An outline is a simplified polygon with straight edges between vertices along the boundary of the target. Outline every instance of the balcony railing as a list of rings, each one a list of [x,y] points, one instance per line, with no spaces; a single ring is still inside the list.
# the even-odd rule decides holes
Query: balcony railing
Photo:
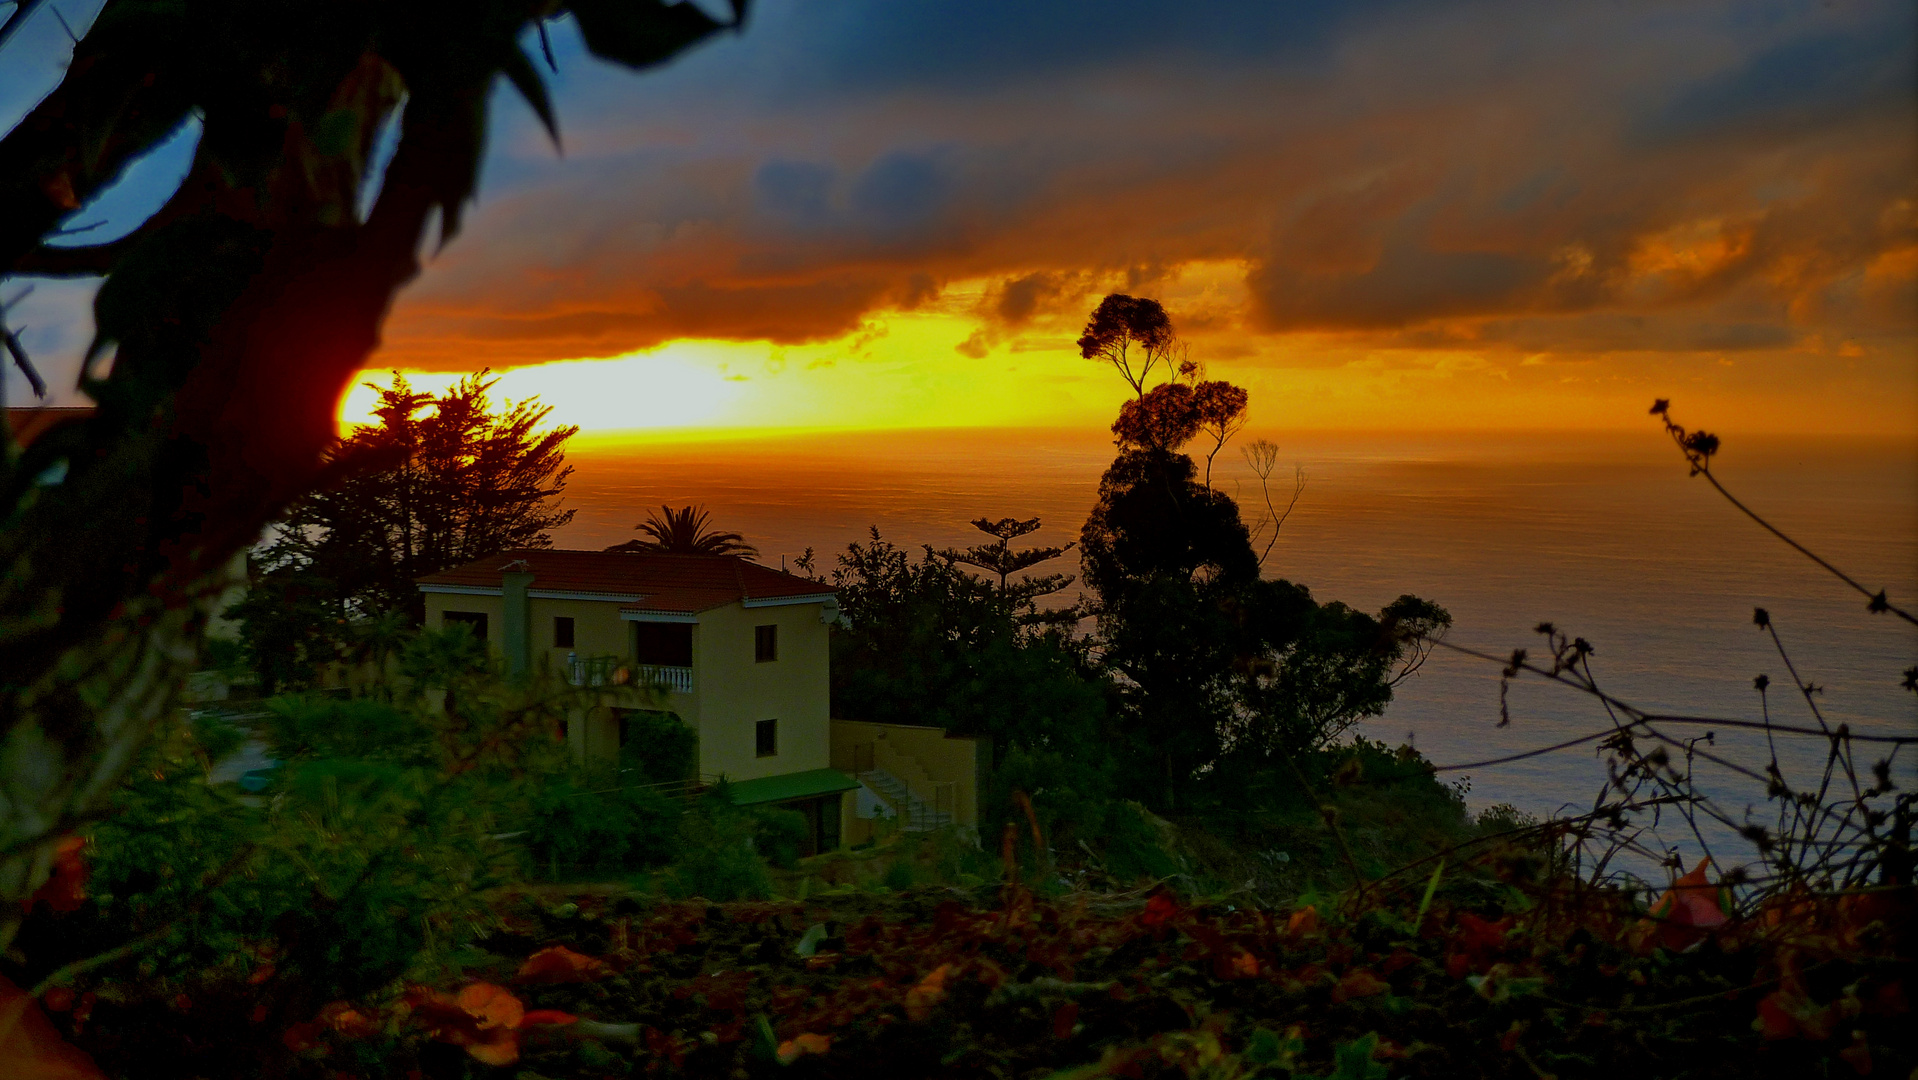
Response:
[[[693,690],[693,668],[687,667],[640,665],[618,656],[581,657],[569,656],[567,662],[568,681],[575,687],[604,687],[633,686],[637,688],[660,686],[674,692],[689,693]]]
[[[691,693],[693,689],[693,669],[689,667],[640,665],[635,668],[635,679],[643,685],[649,684],[662,686],[674,692]]]

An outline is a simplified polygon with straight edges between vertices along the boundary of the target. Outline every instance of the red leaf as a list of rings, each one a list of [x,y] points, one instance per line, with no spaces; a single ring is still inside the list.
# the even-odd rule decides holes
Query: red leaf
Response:
[[[1146,927],[1157,930],[1178,914],[1179,910],[1177,903],[1170,894],[1162,892],[1152,896],[1139,916],[1139,922]]]
[[[370,1038],[381,1030],[379,1024],[344,1001],[335,1001],[323,1007],[315,1019],[343,1037],[351,1039]]]
[[[906,993],[904,1000],[904,1007],[909,1019],[919,1021],[926,1019],[934,1008],[945,996],[945,983],[953,965],[942,964]]]
[[[800,1057],[809,1054],[826,1054],[830,1048],[831,1036],[822,1034],[802,1033],[787,1041],[780,1043],[776,1049],[776,1057],[781,1064],[789,1064]]]
[[[1055,1039],[1065,1040],[1070,1038],[1077,1023],[1080,1007],[1076,1001],[1068,1001],[1056,1010],[1052,1019],[1052,1031]]]
[[[324,1030],[323,1025],[315,1021],[308,1021],[290,1025],[282,1035],[282,1042],[288,1049],[298,1053],[317,1045],[320,1034]]]
[[[1853,1068],[1856,1073],[1861,1076],[1868,1075],[1873,1071],[1873,1065],[1869,1043],[1862,1032],[1854,1032],[1853,1043],[1838,1052],[1838,1056]]]
[[[1794,988],[1780,988],[1759,1001],[1753,1026],[1766,1040],[1788,1038],[1798,1036],[1820,1041],[1830,1037],[1834,1016],[1831,1007],[1819,1007],[1802,992]]]
[[[526,1015],[523,1004],[505,988],[490,983],[474,983],[462,989],[457,996],[451,997],[427,987],[412,987],[405,996],[413,1017],[429,1030],[430,1038],[464,1047],[471,1057],[488,1064],[501,1065],[513,1063],[518,1057],[518,1029]]]
[[[1884,1016],[1899,1015],[1909,1010],[1901,982],[1895,980],[1879,987],[1864,1010],[1870,1014]]]
[[[542,1009],[529,1011],[524,1014],[517,1026],[522,1030],[535,1026],[565,1026],[577,1022],[577,1017],[559,1010]]]
[[[8,1080],[103,1080],[103,1075],[88,1054],[64,1041],[33,1000],[4,978],[0,976],[0,1062],[6,1063]]]
[[[515,976],[515,982],[535,984],[554,984],[590,981],[604,977],[610,970],[603,961],[573,951],[563,946],[553,946],[537,951],[522,964]]]
[[[1651,918],[1661,921],[1659,942],[1674,951],[1680,951],[1708,937],[1708,932],[1724,925],[1728,920],[1718,903],[1718,887],[1706,880],[1711,860],[1702,858],[1691,871],[1676,880],[1670,890],[1661,897],[1651,910]]]
[[[1474,953],[1484,952],[1502,947],[1506,936],[1514,921],[1511,916],[1495,921],[1488,921],[1469,911],[1460,913],[1458,917],[1458,943],[1467,950]]]
[[[25,903],[25,909],[31,912],[36,904],[44,902],[54,912],[65,913],[77,910],[85,900],[84,887],[88,872],[83,856],[86,840],[75,835],[60,839],[56,847],[51,875]]]
[[[1334,988],[1331,997],[1335,1003],[1389,993],[1391,989],[1390,985],[1379,978],[1367,968],[1355,968],[1347,973]]]
[[[455,999],[460,1008],[476,1018],[481,1029],[517,1027],[525,1013],[523,1005],[518,998],[503,988],[490,983],[478,982],[464,987]]]
[[[1315,907],[1309,905],[1296,911],[1289,917],[1286,928],[1287,936],[1297,938],[1311,935],[1317,932],[1319,925],[1319,919]]]

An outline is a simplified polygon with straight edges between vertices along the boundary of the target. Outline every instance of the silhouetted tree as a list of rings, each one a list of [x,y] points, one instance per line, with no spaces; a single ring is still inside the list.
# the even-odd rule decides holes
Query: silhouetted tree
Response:
[[[390,387],[378,387],[377,423],[359,427],[328,455],[345,478],[295,500],[255,560],[249,597],[234,609],[251,657],[269,683],[305,681],[332,647],[349,648],[349,640],[328,627],[399,611],[412,626],[424,619],[423,599],[415,583],[419,577],[511,548],[550,546],[552,530],[571,522],[574,512],[556,507],[572,469],[564,464],[563,445],[578,429],[568,425],[537,431],[551,411],[530,399],[495,410],[487,395],[496,382],[483,373],[465,378],[439,396],[416,391],[398,374]],[[314,610],[334,615],[316,626],[307,623]]]
[[[648,519],[634,527],[651,538],[629,541],[604,549],[610,552],[655,552],[681,554],[758,556],[758,550],[739,533],[711,529],[709,513],[702,507],[688,506],[676,510],[662,504],[659,511],[648,511]]]
[[[1233,499],[1198,482],[1192,458],[1162,449],[1122,450],[1101,479],[1100,496],[1080,536],[1084,577],[1099,597],[1097,642],[1104,666],[1113,674],[1120,707],[1109,740],[1127,774],[1122,785],[1153,805],[1170,809],[1225,795],[1207,789],[1202,776],[1222,784],[1323,746],[1353,724],[1383,711],[1396,681],[1424,657],[1419,641],[1450,623],[1442,608],[1405,596],[1374,618],[1336,603],[1318,604],[1302,585],[1260,578],[1258,557]]]
[[[1167,382],[1123,403],[1111,429],[1119,447],[1138,450],[1168,452],[1177,451],[1198,434],[1201,421],[1193,387],[1183,382]]]
[[[1250,395],[1245,389],[1223,381],[1197,381],[1194,385],[1194,410],[1197,415],[1199,430],[1213,439],[1213,445],[1205,454],[1204,485],[1210,489],[1210,475],[1214,459],[1226,443],[1246,426]]]
[[[1112,294],[1105,297],[1095,310],[1077,343],[1083,357],[1110,363],[1132,387],[1142,397],[1152,370],[1163,364],[1170,373],[1176,340],[1169,317],[1157,301],[1120,294]]]
[[[1237,581],[1256,579],[1258,566],[1236,503],[1223,493],[1206,489],[1195,480],[1196,468],[1190,457],[1163,450],[1122,450],[1101,477],[1098,499],[1080,535],[1081,557],[1085,580],[1098,594],[1105,608],[1121,607],[1134,589],[1155,578],[1227,578]]]
[[[941,551],[941,555],[954,562],[977,567],[997,575],[1000,595],[1017,612],[1024,608],[1026,613],[1014,616],[1029,620],[1042,617],[1060,622],[1077,620],[1077,608],[1061,612],[1041,613],[1031,609],[1039,597],[1055,594],[1070,586],[1075,579],[1073,575],[1053,573],[1034,577],[1029,575],[1016,582],[1009,581],[1010,575],[1059,557],[1076,545],[1069,543],[1056,547],[1039,547],[1016,550],[1010,548],[1010,540],[1035,532],[1040,526],[1040,518],[1022,520],[1007,518],[994,521],[982,517],[971,522],[976,529],[998,538],[998,543]]]
[[[998,752],[1017,745],[1030,750],[1084,753],[1098,741],[1105,713],[1106,685],[1090,665],[1082,642],[1038,619],[1030,599],[961,570],[949,557],[926,546],[920,559],[881,538],[875,527],[868,543],[850,543],[830,575],[846,623],[833,631],[831,674],[833,715],[850,719],[938,726],[959,734],[991,736]],[[811,553],[799,565],[811,573]]]
[[[494,85],[503,74],[551,128],[553,115],[539,71],[520,48],[546,20],[572,16],[591,53],[635,68],[658,64],[723,27],[695,4],[650,0],[479,0],[457,5],[407,0],[351,5],[317,1],[162,3],[108,0],[74,50],[61,82],[0,140],[0,275],[105,276],[94,303],[93,359],[113,350],[110,373],[89,368],[81,387],[99,406],[89,418],[62,423],[0,463],[0,752],[7,795],[0,816],[0,912],[14,912],[47,875],[57,839],[102,807],[155,723],[173,708],[235,554],[320,478],[336,434],[334,405],[374,348],[395,292],[415,276],[429,221],[442,247],[457,234],[485,147]],[[197,118],[203,129],[188,174],[159,211],[126,238],[90,246],[47,246],[66,219],[120,177],[128,165]],[[17,3],[0,26],[0,45],[38,3]],[[29,481],[65,462],[63,483],[39,488]],[[390,159],[374,150],[389,120],[397,125]],[[19,926],[15,915],[0,915],[0,948]]]

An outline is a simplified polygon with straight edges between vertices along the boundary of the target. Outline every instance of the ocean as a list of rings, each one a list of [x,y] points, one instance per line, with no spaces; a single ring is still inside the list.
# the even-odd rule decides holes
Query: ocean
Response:
[[[1408,435],[1245,433],[1214,462],[1214,483],[1238,497],[1248,522],[1263,512],[1258,482],[1237,448],[1260,436],[1281,447],[1272,493],[1282,509],[1297,464],[1307,486],[1271,550],[1264,572],[1307,585],[1315,597],[1373,611],[1406,592],[1440,602],[1455,616],[1450,642],[1503,657],[1519,646],[1542,653],[1535,625],[1548,621],[1591,642],[1599,685],[1625,701],[1657,711],[1757,721],[1762,713],[1753,678],[1768,675],[1773,721],[1815,726],[1770,640],[1753,622],[1753,609],[1764,607],[1828,721],[1862,733],[1918,735],[1918,697],[1899,685],[1918,657],[1918,627],[1866,611],[1866,600],[1756,526],[1696,477],[1650,417],[1643,432],[1608,434]],[[595,548],[629,539],[649,506],[701,503],[719,528],[743,532],[772,566],[814,547],[822,565],[874,526],[893,543],[944,547],[985,541],[970,518],[1041,517],[1030,543],[1061,544],[1076,538],[1113,449],[1100,432],[948,429],[899,432],[804,434],[736,440],[600,442],[575,449],[567,502],[578,514],[554,539],[559,546]],[[1752,508],[1850,574],[1910,608],[1918,599],[1918,444],[1902,441],[1724,433],[1714,472]],[[1395,744],[1409,741],[1439,766],[1482,761],[1572,739],[1608,724],[1599,704],[1569,689],[1522,678],[1510,689],[1510,723],[1500,727],[1499,665],[1440,649],[1358,733]],[[1445,775],[1469,782],[1468,804],[1479,809],[1504,802],[1534,815],[1587,808],[1607,777],[1603,761],[1590,746]],[[1769,819],[1758,785],[1701,762],[1700,781],[1727,809]],[[1709,728],[1711,750],[1761,770],[1768,757],[1761,734]],[[1779,746],[1780,765],[1795,787],[1814,781],[1824,742],[1791,738]],[[1918,782],[1909,751],[1893,761],[1902,783]],[[1046,568],[1077,569],[1072,554]]]

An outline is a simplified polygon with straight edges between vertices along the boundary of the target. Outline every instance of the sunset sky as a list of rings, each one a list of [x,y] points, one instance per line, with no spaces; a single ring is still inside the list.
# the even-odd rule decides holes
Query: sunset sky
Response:
[[[1792,3],[1552,2],[927,3],[761,0],[749,28],[643,76],[592,61],[568,21],[553,27],[560,154],[520,100],[501,90],[477,209],[462,234],[399,299],[376,368],[419,372],[426,386],[489,365],[510,397],[537,395],[589,435],[989,425],[1104,426],[1126,390],[1115,375],[1079,358],[1072,342],[1102,294],[1123,290],[1163,300],[1196,359],[1252,391],[1253,426],[1270,430],[1640,427],[1654,395],[1752,430],[1918,434],[1918,22],[1909,0]],[[89,328],[83,283],[43,283],[12,317],[60,384],[69,385]],[[65,39],[41,17],[0,58],[0,124],[11,124],[58,75]],[[181,173],[195,134],[189,129],[74,221],[108,221],[89,241],[132,227]],[[76,2],[61,7],[76,28],[91,12]],[[347,417],[363,414],[364,391],[343,403]]]

